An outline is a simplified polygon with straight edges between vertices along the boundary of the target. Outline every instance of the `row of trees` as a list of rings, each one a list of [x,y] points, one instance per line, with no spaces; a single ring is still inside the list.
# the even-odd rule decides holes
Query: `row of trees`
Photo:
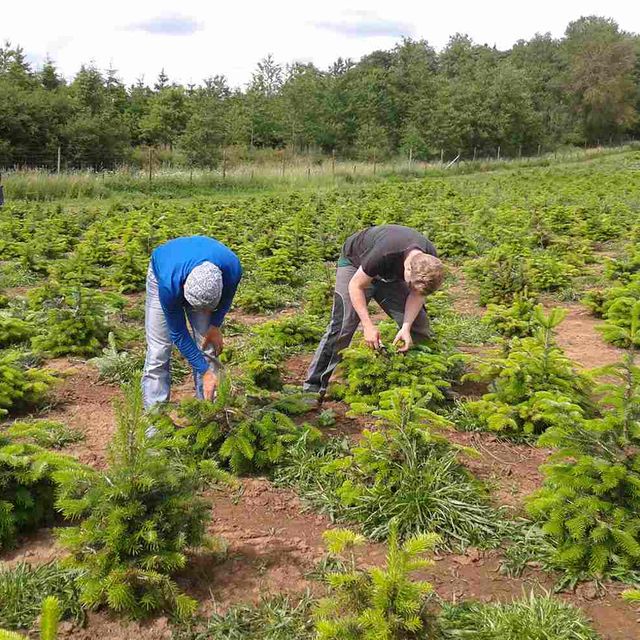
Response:
[[[140,81],[126,88],[112,68],[103,73],[93,66],[83,66],[70,83],[63,80],[52,61],[34,71],[19,48],[7,44],[0,49],[0,165],[35,164],[55,157],[59,146],[72,166],[108,167],[132,158],[132,150],[146,144],[174,150],[191,166],[213,166],[219,162],[222,147],[313,149],[366,159],[411,152],[415,158],[428,158],[441,152],[491,154],[499,144],[505,154],[536,151],[538,145],[587,144],[640,133],[640,36],[623,32],[613,20],[587,16],[569,24],[562,39],[540,34],[528,41],[520,41],[507,51],[476,44],[466,35],[455,35],[440,53],[424,41],[405,39],[389,51],[375,51],[356,62],[340,58],[325,72],[310,64],[279,65],[270,55],[259,63],[246,89],[231,89],[223,76],[213,76],[198,86],[175,84],[162,72],[152,88]]]

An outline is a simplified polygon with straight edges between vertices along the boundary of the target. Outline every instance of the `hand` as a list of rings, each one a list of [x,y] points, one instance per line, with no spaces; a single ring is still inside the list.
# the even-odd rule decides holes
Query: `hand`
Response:
[[[212,326],[207,332],[204,337],[202,345],[202,350],[205,351],[208,347],[212,347],[214,355],[217,356],[221,354],[223,350],[223,337],[219,327]]]
[[[413,341],[411,335],[411,327],[403,325],[398,332],[394,338],[393,345],[395,345],[400,342],[404,343],[402,347],[397,350],[402,353],[403,353],[408,351],[413,345]]]
[[[219,381],[218,377],[210,368],[203,376],[202,380],[203,384],[203,395],[205,400],[213,400],[216,392]]]
[[[380,349],[384,345],[382,345],[380,333],[376,326],[372,324],[364,327],[364,337],[365,341],[369,347],[376,350]]]

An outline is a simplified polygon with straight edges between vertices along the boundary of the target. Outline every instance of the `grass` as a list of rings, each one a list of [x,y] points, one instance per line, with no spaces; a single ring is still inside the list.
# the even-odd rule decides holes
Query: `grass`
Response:
[[[473,603],[445,606],[440,618],[441,640],[599,640],[600,636],[595,632],[581,612],[576,608],[548,595],[531,595],[510,603],[487,604]]]
[[[155,195],[159,197],[173,197],[203,195],[213,192],[235,195],[308,188],[317,189],[354,185],[393,179],[403,180],[422,177],[440,177],[528,167],[538,167],[586,161],[600,156],[624,153],[637,148],[633,144],[614,148],[574,149],[527,158],[498,160],[490,158],[460,162],[448,168],[447,164],[418,162],[410,163],[403,158],[376,164],[356,161],[339,161],[333,166],[330,158],[325,158],[320,162],[310,162],[305,156],[286,161],[284,175],[280,161],[260,165],[242,164],[228,170],[224,177],[219,170],[208,171],[165,168],[154,172],[150,182],[148,170],[124,168],[98,173],[91,171],[73,171],[56,174],[44,169],[7,171],[3,172],[6,200],[32,200],[49,201],[65,199],[104,199],[120,193]]]
[[[223,615],[215,614],[203,625],[197,625],[193,628],[186,627],[176,628],[171,640],[310,640],[315,637],[311,617],[311,610],[314,602],[308,595],[296,602],[285,596],[280,595],[275,597],[262,599],[257,605],[238,605],[231,608]]]
[[[62,617],[74,619],[79,622],[84,621],[84,612],[79,603],[79,596],[75,581],[77,572],[64,568],[56,562],[35,566],[21,563],[12,568],[0,569],[0,628],[15,629],[30,629],[40,614],[42,602],[46,596],[56,596],[59,600]]]
[[[349,446],[345,440],[333,440],[318,451],[306,451],[302,445],[291,451],[286,464],[276,470],[275,480],[277,484],[293,487],[306,503],[335,520],[345,523],[358,525],[366,536],[377,541],[388,538],[391,521],[397,523],[403,537],[426,532],[438,533],[443,539],[442,549],[462,549],[470,545],[493,546],[501,539],[505,525],[496,511],[489,506],[478,481],[472,478],[460,464],[454,451],[442,453],[434,449],[429,453],[419,452],[413,443],[408,443],[407,460],[397,460],[390,451],[387,462],[390,471],[385,483],[365,469],[358,469],[347,476],[338,469],[349,460]],[[347,486],[357,487],[357,497],[344,497]],[[378,465],[386,455],[382,450],[372,455]]]
[[[578,609],[547,594],[537,595],[533,593],[513,602],[485,604],[471,602],[459,604],[444,604],[439,617],[433,626],[434,634],[427,637],[442,640],[600,640],[600,636],[594,631],[584,616]],[[288,597],[280,595],[272,598],[265,598],[255,605],[236,605],[222,615],[217,614],[203,622],[175,627],[171,640],[311,640],[316,637],[311,619],[315,601],[308,595],[297,601],[293,601]]]

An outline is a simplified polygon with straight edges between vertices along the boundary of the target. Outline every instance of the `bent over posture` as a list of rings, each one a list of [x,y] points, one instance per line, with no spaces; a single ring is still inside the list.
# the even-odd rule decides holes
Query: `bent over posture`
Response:
[[[147,275],[145,317],[147,350],[142,382],[144,404],[146,409],[170,399],[170,361],[172,345],[176,345],[193,369],[196,397],[211,399],[217,387],[220,364],[217,357],[223,350],[223,340],[220,327],[230,307],[242,274],[239,258],[227,247],[215,239],[202,236],[176,238],[158,247],[153,251]],[[191,334],[187,326],[187,318],[191,328]]]
[[[406,351],[414,344],[429,337],[429,325],[423,297],[441,287],[445,270],[432,243],[420,233],[408,227],[390,224],[368,228],[349,237],[344,244],[338,263],[333,308],[330,322],[312,361],[304,385],[304,391],[318,392],[322,398],[328,386],[330,377],[340,360],[340,352],[348,346],[359,323],[362,323],[365,341],[371,348],[378,349],[382,346],[379,331],[370,318],[367,306],[371,298],[375,299],[388,316],[395,320],[399,328],[393,344],[403,343],[399,351]]]

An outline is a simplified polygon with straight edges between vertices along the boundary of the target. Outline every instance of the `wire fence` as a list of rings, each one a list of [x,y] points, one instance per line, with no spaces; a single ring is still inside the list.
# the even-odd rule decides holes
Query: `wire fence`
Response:
[[[147,166],[122,165],[113,170],[65,169],[62,153],[56,154],[54,169],[45,164],[39,167],[16,165],[0,171],[0,186],[5,185],[5,199],[44,199],[92,197],[106,197],[117,192],[144,192],[216,190],[252,190],[285,185],[290,187],[333,185],[339,182],[351,183],[386,178],[392,176],[433,176],[493,170],[502,167],[539,166],[557,162],[577,162],[598,156],[638,148],[640,143],[630,141],[620,145],[587,147],[574,147],[545,151],[540,147],[535,155],[518,154],[506,158],[497,146],[495,154],[481,156],[477,152],[464,157],[461,153],[451,156],[442,151],[437,161],[414,160],[411,155],[380,161],[357,161],[328,156],[289,154],[283,151],[278,157],[262,158],[260,162],[230,161],[224,153],[218,167],[214,169],[193,169],[173,166],[171,162],[160,162],[161,152],[149,147]]]
[[[468,162],[485,162],[528,159],[544,157],[573,157],[581,151],[587,153],[603,149],[619,148],[635,143],[633,137],[616,138],[612,137],[605,141],[598,140],[591,144],[550,148],[540,144],[534,149],[511,145],[506,149],[499,144],[474,148],[463,151],[457,150],[441,149],[427,160],[418,158],[411,148],[404,155],[376,160],[375,154],[364,161],[319,153],[298,153],[288,149],[266,150],[247,149],[240,153],[221,150],[215,170],[222,174],[248,175],[259,172],[275,176],[291,170],[310,174],[348,168],[357,173],[359,169],[368,168],[372,172],[379,167],[392,168],[420,167],[424,168]],[[35,151],[22,154],[12,154],[10,160],[0,158],[0,172],[5,173],[12,171],[45,170],[57,173],[88,171],[96,173],[117,171],[133,173],[141,171],[192,171],[185,160],[167,148],[161,147],[138,147],[135,151],[135,160],[127,162],[97,161],[99,162],[79,161],[69,155],[60,146],[50,151]]]

